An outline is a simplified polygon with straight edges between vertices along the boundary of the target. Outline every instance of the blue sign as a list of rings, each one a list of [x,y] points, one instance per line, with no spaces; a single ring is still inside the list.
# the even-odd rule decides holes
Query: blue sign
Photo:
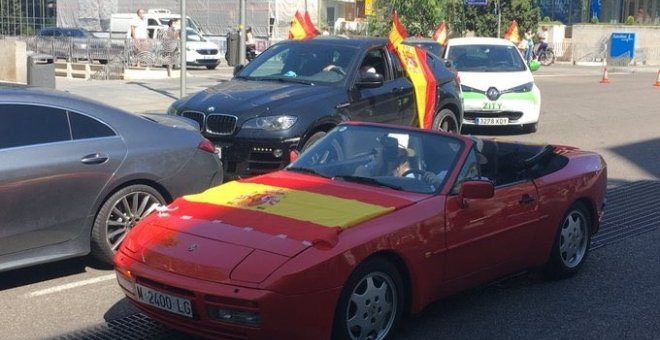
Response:
[[[622,33],[611,33],[611,42],[610,57],[615,58],[621,57],[628,58],[634,58],[635,38],[635,33],[627,32]]]
[[[478,5],[483,6],[487,5],[487,0],[465,0],[465,4],[468,5]]]

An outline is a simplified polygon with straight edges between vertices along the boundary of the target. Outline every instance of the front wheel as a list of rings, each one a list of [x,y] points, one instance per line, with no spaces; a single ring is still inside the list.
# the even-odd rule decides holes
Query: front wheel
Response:
[[[568,209],[561,221],[556,234],[550,259],[545,268],[545,273],[551,278],[559,279],[569,277],[577,273],[584,263],[587,257],[591,240],[592,221],[586,207],[581,203],[577,202]]]
[[[340,296],[335,312],[332,339],[384,339],[391,335],[398,325],[403,314],[404,299],[403,284],[401,277],[396,267],[390,262],[382,258],[373,258],[360,265],[348,279]]]
[[[554,57],[555,59],[554,52],[550,50],[545,50],[547,51],[542,52],[542,58],[539,58],[542,65],[547,66],[548,66],[554,63]]]
[[[434,130],[439,130],[447,132],[456,133],[460,133],[459,124],[455,115],[454,112],[448,109],[443,109],[437,113],[433,121],[432,128]]]
[[[142,219],[151,213],[156,205],[165,205],[165,200],[161,194],[152,187],[144,185],[132,185],[119,190],[104,202],[96,217],[92,231],[92,238],[91,251],[93,256],[99,260],[105,263],[111,264],[113,256],[129,231]]]
[[[206,68],[209,70],[213,70],[217,68],[217,65],[206,65]]]

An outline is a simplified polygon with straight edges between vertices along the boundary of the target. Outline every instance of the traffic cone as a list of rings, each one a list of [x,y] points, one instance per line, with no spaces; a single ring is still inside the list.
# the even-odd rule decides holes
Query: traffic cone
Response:
[[[660,87],[660,71],[659,69],[656,81],[654,85],[654,86],[659,87]]]
[[[603,70],[603,76],[601,80],[600,79],[600,83],[609,83],[609,79],[607,66],[604,66]]]

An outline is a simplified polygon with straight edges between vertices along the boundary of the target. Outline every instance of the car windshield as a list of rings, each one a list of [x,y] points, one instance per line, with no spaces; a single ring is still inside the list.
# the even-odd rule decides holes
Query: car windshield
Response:
[[[62,34],[67,37],[82,38],[86,38],[91,36],[91,33],[83,29],[66,29],[62,31]]]
[[[515,46],[501,45],[476,44],[474,45],[454,45],[449,48],[447,58],[452,60],[452,63],[456,70],[467,72],[518,72],[527,70],[525,64]]]
[[[321,85],[336,85],[345,81],[358,55],[359,50],[355,47],[299,42],[285,41],[274,45],[262,53],[237,74],[237,78],[266,81],[294,82]]]
[[[187,31],[187,38],[189,41],[204,42],[206,41],[206,39],[200,35],[197,31],[191,28],[188,28]]]
[[[352,182],[404,191],[429,194],[437,192],[441,188],[454,167],[464,145],[462,140],[453,136],[422,130],[362,125],[343,124],[337,127],[301,154],[286,170],[330,178],[334,180]]]

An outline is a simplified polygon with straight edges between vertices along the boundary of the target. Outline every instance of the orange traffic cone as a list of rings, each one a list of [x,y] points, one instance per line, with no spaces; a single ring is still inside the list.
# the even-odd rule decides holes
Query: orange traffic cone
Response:
[[[654,86],[659,87],[660,87],[660,71],[659,69],[656,81],[654,85]]]
[[[601,80],[600,79],[600,83],[609,83],[609,78],[608,73],[607,66],[604,66],[603,70],[603,76]]]

